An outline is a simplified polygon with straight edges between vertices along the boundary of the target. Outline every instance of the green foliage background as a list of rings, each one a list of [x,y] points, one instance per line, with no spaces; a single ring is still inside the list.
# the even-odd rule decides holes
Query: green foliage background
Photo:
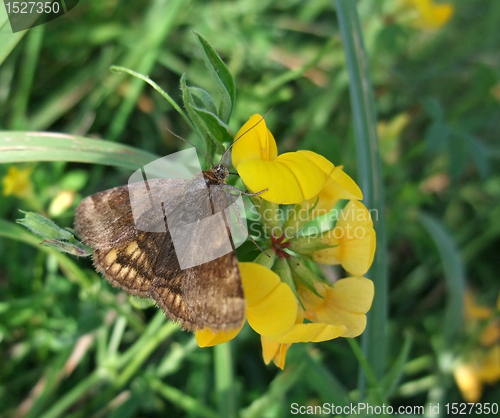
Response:
[[[290,417],[290,404],[317,405],[327,402],[339,405],[360,401],[394,406],[440,404],[443,417],[445,402],[463,402],[452,375],[455,362],[471,353],[478,341],[461,321],[464,288],[473,288],[482,304],[494,306],[500,290],[498,255],[500,240],[500,1],[455,1],[455,14],[447,26],[431,32],[402,25],[392,1],[360,0],[357,5],[371,77],[378,121],[392,121],[404,112],[409,121],[401,133],[381,136],[382,177],[373,179],[362,162],[363,149],[371,155],[353,120],[375,129],[369,115],[359,112],[348,91],[363,81],[346,62],[349,51],[338,23],[349,24],[350,1],[311,0],[249,1],[153,0],[144,2],[81,1],[68,15],[14,36],[2,9],[0,13],[0,58],[0,162],[13,162],[9,141],[37,140],[17,131],[47,131],[110,141],[101,151],[110,156],[102,165],[63,161],[82,161],[76,149],[61,149],[61,162],[15,160],[18,167],[33,167],[34,199],[0,196],[0,417]],[[72,227],[75,207],[84,196],[126,183],[132,167],[153,154],[166,155],[186,146],[165,128],[203,147],[202,142],[168,102],[142,81],[125,74],[109,72],[110,65],[120,65],[148,75],[180,104],[179,77],[187,72],[188,82],[219,97],[191,30],[203,35],[226,62],[236,82],[236,104],[229,127],[235,132],[254,113],[264,114],[274,106],[266,120],[282,152],[309,148],[341,166],[365,188],[381,180],[385,186],[385,226],[387,251],[379,244],[385,262],[371,273],[379,295],[384,295],[383,269],[388,268],[387,298],[379,299],[369,322],[374,325],[359,344],[340,339],[320,344],[295,344],[290,350],[284,372],[262,363],[259,338],[247,326],[234,342],[212,349],[198,349],[192,335],[178,330],[156,309],[116,291],[93,270],[89,259],[76,259],[38,245],[39,240],[14,222],[22,216],[18,209],[41,212],[63,227]],[[49,209],[52,201],[62,190],[74,193],[72,204],[62,212]],[[112,162],[122,157],[122,144],[139,149],[128,170]],[[486,387],[481,402],[499,402],[499,384]],[[6,175],[9,165],[0,164],[0,179]],[[50,149],[45,160],[55,159]]]

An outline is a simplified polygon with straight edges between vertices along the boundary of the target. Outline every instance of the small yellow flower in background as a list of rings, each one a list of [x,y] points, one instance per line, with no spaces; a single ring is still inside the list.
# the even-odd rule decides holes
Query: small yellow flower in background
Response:
[[[446,24],[451,18],[454,12],[454,8],[452,4],[448,3],[441,3],[430,0],[399,0],[400,7],[407,15],[403,19],[413,26],[418,28],[431,30],[440,28]]]
[[[10,166],[7,173],[2,179],[3,189],[3,195],[6,196],[12,195],[21,198],[29,198],[33,196],[33,185],[31,179],[31,175],[33,171],[33,168],[18,169],[16,166]]]
[[[400,153],[399,147],[401,134],[410,121],[410,117],[407,112],[403,112],[388,120],[383,120],[378,122],[377,127],[381,148],[381,153],[383,160],[389,164],[394,164],[399,159]]]
[[[374,287],[371,281],[361,276],[367,272],[373,260],[376,244],[371,214],[359,200],[363,198],[359,187],[343,170],[320,155],[310,151],[298,151],[278,155],[276,141],[260,115],[253,115],[236,135],[237,141],[233,147],[232,162],[246,186],[251,192],[267,191],[252,199],[259,214],[265,240],[263,246],[271,257],[262,254],[252,263],[239,263],[241,278],[246,301],[246,319],[251,328],[261,336],[263,359],[266,364],[272,361],[280,368],[284,368],[287,352],[292,344],[302,342],[321,342],[340,337],[356,337],[366,328],[366,313],[370,309],[374,294]],[[308,222],[318,216],[328,214],[340,200],[348,200],[333,230],[320,233],[315,236],[300,236],[300,232]],[[331,284],[320,279],[301,258],[329,264],[340,264],[351,276]],[[195,333],[198,346],[205,347],[223,343],[232,339],[240,332],[243,325],[238,329],[219,333],[206,328]],[[293,204],[293,208],[283,208],[279,204]]]
[[[478,402],[481,398],[483,391],[484,384],[493,384],[500,381],[500,305],[496,309],[486,306],[478,305],[472,292],[467,290],[464,296],[464,313],[466,324],[466,329],[473,337],[477,339],[475,347],[457,363],[454,369],[454,377],[458,387],[464,399],[468,402]]]
[[[72,190],[61,190],[52,201],[50,204],[48,212],[50,216],[55,217],[59,216],[64,213],[67,209],[71,207],[74,201],[76,196],[76,192]]]

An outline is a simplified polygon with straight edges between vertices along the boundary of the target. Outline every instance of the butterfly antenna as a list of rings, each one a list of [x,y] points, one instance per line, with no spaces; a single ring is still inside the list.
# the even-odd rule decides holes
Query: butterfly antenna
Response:
[[[237,141],[254,128],[265,119],[268,115],[274,108],[274,105],[262,118],[256,123],[244,132],[238,137],[234,140],[232,144],[228,147],[222,156],[220,161],[222,162],[223,161],[225,156],[230,149],[234,146]]]
[[[166,127],[164,128],[174,136],[184,141],[195,148],[206,157],[209,162],[210,162],[213,167],[214,165],[212,161],[204,151],[203,151],[195,145],[190,142],[186,139],[176,134]]]

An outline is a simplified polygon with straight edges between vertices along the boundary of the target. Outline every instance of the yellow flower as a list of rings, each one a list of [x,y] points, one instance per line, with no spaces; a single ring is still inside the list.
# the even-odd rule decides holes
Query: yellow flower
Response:
[[[367,272],[373,261],[376,245],[376,238],[371,215],[364,205],[360,202],[351,200],[344,208],[334,228],[320,238],[320,240],[323,244],[333,246],[330,248],[322,249],[312,252],[312,256],[313,260],[319,263],[332,265],[341,264],[343,268],[351,274],[357,276],[362,276]]]
[[[325,341],[340,337],[355,337],[365,329],[367,312],[371,305],[374,293],[373,282],[363,277],[349,277],[330,285],[321,281],[297,255],[306,255],[316,261],[332,264],[340,264],[354,276],[362,276],[372,264],[375,248],[375,234],[368,210],[356,200],[362,199],[362,193],[354,181],[338,167],[320,155],[310,151],[300,151],[278,155],[274,138],[260,115],[253,115],[237,134],[232,156],[232,162],[247,187],[253,192],[266,191],[253,199],[261,216],[262,229],[267,240],[263,245],[274,257],[257,257],[256,263],[240,263],[240,270],[246,302],[246,318],[249,324],[260,335],[265,364],[273,361],[280,368],[284,368],[287,351],[293,343]],[[330,212],[340,199],[350,200],[336,226],[346,237],[330,232],[315,238],[296,236],[309,220]],[[201,347],[227,342],[238,334],[243,325],[238,329],[219,333],[208,329],[196,332],[196,340]],[[284,211],[279,204],[296,204],[293,211]]]
[[[412,13],[409,17],[410,23],[414,26],[423,29],[437,29],[445,25],[453,15],[454,9],[453,5],[448,3],[440,3],[436,4],[433,0],[400,0],[403,9]]]
[[[273,203],[286,204],[298,203],[304,200],[313,198],[322,190],[329,174],[309,158],[309,153],[299,152],[293,152],[282,154],[278,157],[276,143],[272,134],[267,128],[262,116],[255,114],[243,126],[236,135],[236,142],[232,149],[232,162],[246,186],[253,192],[259,192],[266,189],[268,190],[260,195],[264,199]]]
[[[370,308],[374,297],[374,287],[372,281],[363,277],[348,277],[337,281],[332,286],[318,281],[315,285],[316,292],[322,297],[318,296],[310,290],[303,286],[299,287],[298,292],[302,302],[306,310],[305,317],[311,321],[346,327],[347,331],[341,337],[355,337],[361,334],[364,330],[366,326],[366,314]]]
[[[17,167],[11,166],[8,170],[7,174],[3,177],[2,181],[3,185],[3,192],[4,196],[14,195],[20,198],[25,198],[30,197],[33,193],[33,185],[31,181],[31,175],[33,168],[19,169]]]

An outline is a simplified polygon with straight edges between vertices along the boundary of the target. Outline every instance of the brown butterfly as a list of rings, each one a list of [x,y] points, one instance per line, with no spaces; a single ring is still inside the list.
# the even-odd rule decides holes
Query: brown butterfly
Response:
[[[75,231],[94,251],[93,259],[95,268],[113,285],[133,295],[154,299],[170,319],[180,324],[182,328],[192,331],[205,328],[216,330],[226,330],[240,327],[245,315],[245,302],[237,260],[234,250],[216,259],[190,268],[181,269],[172,238],[172,232],[167,225],[167,214],[170,220],[173,214],[177,221],[197,219],[207,213],[214,214],[222,212],[233,202],[227,188],[232,187],[225,184],[229,173],[225,166],[218,164],[192,180],[172,178],[156,179],[147,181],[147,194],[143,183],[134,183],[98,193],[84,199],[76,209]],[[222,240],[232,236],[229,225],[226,221],[225,237],[220,234],[214,237],[207,228],[198,236],[191,236],[185,244],[197,253],[221,245]],[[131,196],[137,201],[137,196],[144,206],[140,219],[134,219],[131,203]],[[149,197],[160,195],[161,207],[151,204]],[[169,196],[182,196],[182,199],[169,199]],[[201,191],[200,185],[206,185],[205,192]],[[208,186],[208,198],[206,192]]]

